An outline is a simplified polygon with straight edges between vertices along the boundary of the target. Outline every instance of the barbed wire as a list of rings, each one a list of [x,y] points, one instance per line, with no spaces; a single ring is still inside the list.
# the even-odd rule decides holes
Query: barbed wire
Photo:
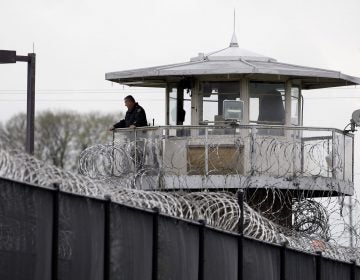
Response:
[[[240,214],[240,208],[235,194],[230,192],[212,192],[207,190],[190,192],[182,190],[169,192],[141,190],[122,186],[123,180],[113,176],[109,177],[105,167],[102,178],[94,179],[62,170],[56,167],[38,160],[26,154],[14,151],[7,151],[0,148],[0,176],[42,186],[50,186],[57,183],[61,190],[87,196],[102,198],[106,195],[110,195],[113,201],[129,205],[145,208],[151,208],[158,207],[162,213],[181,218],[194,220],[205,219],[208,225],[230,231],[237,231]],[[360,260],[360,252],[356,249],[343,246],[328,233],[333,231],[329,221],[331,214],[340,204],[327,200],[325,205],[323,200],[304,199],[295,203],[293,208],[295,220],[292,228],[286,228],[276,224],[249,206],[249,200],[244,205],[244,235],[264,241],[275,243],[287,242],[289,246],[301,250],[313,252],[319,250],[323,251],[325,256],[348,261],[352,259]],[[71,255],[71,248],[69,240],[71,233],[65,230],[60,233],[62,247],[61,254],[65,257]],[[108,146],[97,146],[90,149],[97,150],[101,147],[100,151],[103,155],[102,162],[110,162],[109,151],[111,151]],[[274,195],[279,195],[275,190],[266,190]],[[354,229],[358,228],[359,218],[354,225]],[[344,221],[344,210],[340,221]],[[358,231],[355,231],[355,238],[358,238]],[[329,211],[328,206],[335,208]],[[354,206],[358,207],[358,202]]]

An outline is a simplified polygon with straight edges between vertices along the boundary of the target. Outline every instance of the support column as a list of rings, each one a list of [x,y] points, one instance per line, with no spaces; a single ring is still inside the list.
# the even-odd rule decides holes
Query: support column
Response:
[[[285,84],[285,125],[287,126],[291,126],[291,109],[292,111],[291,104],[291,91],[292,85],[291,81],[287,81]]]
[[[169,125],[169,83],[168,85],[167,83],[165,91],[166,89],[165,105],[165,125]]]
[[[191,101],[191,125],[199,125],[199,111],[200,107],[199,102],[200,97],[199,94],[199,81],[196,81],[192,92]],[[202,103],[202,100],[201,101]]]
[[[243,115],[243,119],[241,122],[241,124],[245,124],[245,125],[249,124],[249,110],[250,100],[249,87],[249,83],[248,79],[244,78],[243,78],[240,83],[240,99],[244,102]]]

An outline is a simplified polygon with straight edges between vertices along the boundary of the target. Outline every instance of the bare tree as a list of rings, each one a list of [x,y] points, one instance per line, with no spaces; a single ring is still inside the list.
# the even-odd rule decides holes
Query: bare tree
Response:
[[[62,111],[58,112],[44,111],[37,114],[35,121],[35,156],[40,159],[51,163],[67,170],[77,171],[77,162],[81,151],[91,145],[98,143],[107,143],[111,141],[112,135],[107,129],[119,119],[115,114],[103,114],[96,112],[82,114],[72,111]],[[26,114],[17,114],[4,124],[0,124],[0,144],[9,149],[23,150],[25,145],[26,125]]]

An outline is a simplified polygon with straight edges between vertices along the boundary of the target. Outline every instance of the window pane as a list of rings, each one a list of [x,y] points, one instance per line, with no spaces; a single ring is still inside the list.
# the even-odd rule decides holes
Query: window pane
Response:
[[[291,108],[291,124],[295,125],[299,125],[299,88],[297,87],[292,87],[291,92],[291,103],[292,101]]]
[[[177,88],[173,87],[174,88],[170,88],[169,95],[169,124],[172,125],[176,125],[177,121]]]
[[[240,100],[240,84],[239,80],[234,82],[205,82],[201,83],[200,91],[202,92],[203,96],[203,120],[212,122],[217,121],[224,121],[223,112],[223,102],[226,100]]]
[[[283,83],[268,83],[250,82],[250,122],[253,122],[261,124],[266,124],[283,125],[285,122],[285,89]]]

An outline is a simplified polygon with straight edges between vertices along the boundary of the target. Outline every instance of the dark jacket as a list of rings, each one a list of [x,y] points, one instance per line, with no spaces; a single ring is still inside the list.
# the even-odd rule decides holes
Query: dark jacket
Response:
[[[131,125],[135,125],[133,126],[140,127],[147,126],[147,122],[145,110],[137,103],[136,102],[134,108],[130,111],[129,109],[126,113],[125,117],[126,118],[113,125],[114,128],[125,128],[130,126]]]

